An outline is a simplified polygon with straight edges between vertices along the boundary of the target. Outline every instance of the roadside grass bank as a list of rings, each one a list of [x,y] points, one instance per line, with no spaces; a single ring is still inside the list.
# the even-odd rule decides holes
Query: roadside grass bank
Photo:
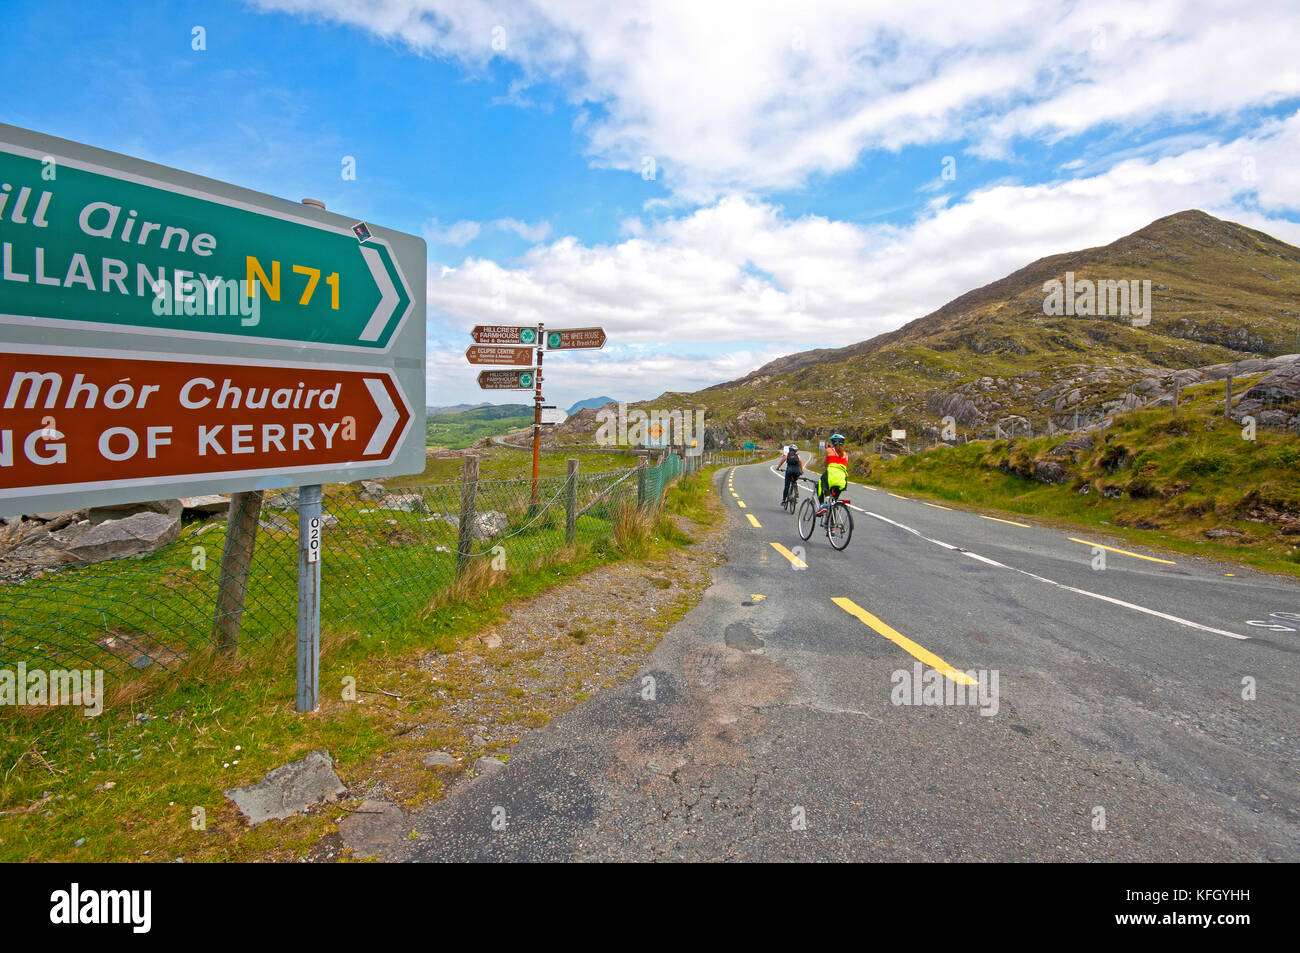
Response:
[[[1109,429],[1026,439],[983,441],[952,447],[941,447],[888,461],[870,457],[869,482],[943,501],[1095,529],[1155,548],[1244,564],[1270,572],[1300,575],[1300,437],[1260,428],[1247,440],[1240,425],[1223,417],[1224,384],[1187,388],[1177,416],[1168,407],[1138,410],[1118,415]]]
[[[678,525],[684,500],[695,500],[712,474],[706,471],[678,481],[659,511],[616,513],[615,532],[568,549],[558,548],[530,563],[494,572],[486,560],[402,623],[365,636],[353,626],[322,633],[321,708],[308,716],[294,713],[294,642],[288,637],[229,657],[207,651],[188,660],[178,676],[161,673],[111,685],[102,715],[87,719],[79,709],[0,708],[0,861],[301,860],[364,797],[379,796],[411,808],[437,799],[484,753],[503,757],[519,736],[634,672],[644,654],[694,604],[707,580]],[[259,781],[268,771],[321,748],[329,751],[349,792],[342,801],[251,829],[221,792]],[[585,587],[588,606],[528,624],[530,607]],[[457,759],[454,768],[428,768],[422,758],[441,749]],[[641,599],[608,597],[609,575]],[[685,523],[699,537],[718,524],[717,513],[705,510],[712,523]],[[527,645],[514,643],[515,630],[531,632]]]

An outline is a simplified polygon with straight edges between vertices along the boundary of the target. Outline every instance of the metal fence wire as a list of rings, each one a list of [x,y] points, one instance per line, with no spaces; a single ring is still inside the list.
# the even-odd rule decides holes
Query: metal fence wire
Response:
[[[157,667],[173,670],[197,653],[237,635],[240,646],[255,646],[291,636],[297,626],[298,493],[294,489],[233,496],[234,514],[214,514],[184,522],[174,540],[151,553],[87,563],[58,561],[59,535],[28,521],[0,528],[0,668],[102,668],[110,678]],[[324,490],[322,541],[321,628],[375,634],[415,616],[474,559],[500,560],[498,568],[528,567],[565,558],[572,546],[600,546],[613,540],[613,521],[621,505],[657,505],[670,481],[682,472],[682,459],[672,453],[655,465],[529,480],[486,480],[390,489],[373,482],[327,485]],[[253,546],[246,572],[222,580],[223,553]],[[54,554],[53,564],[41,565],[26,547],[43,547]],[[230,598],[242,585],[243,599]]]

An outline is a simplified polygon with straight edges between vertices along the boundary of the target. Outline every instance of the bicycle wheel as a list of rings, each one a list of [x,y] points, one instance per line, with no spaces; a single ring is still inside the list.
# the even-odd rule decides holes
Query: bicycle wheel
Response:
[[[829,542],[834,549],[841,551],[846,548],[852,535],[853,523],[851,513],[847,505],[840,503],[835,503],[828,515],[829,519],[827,530]]]
[[[790,492],[787,498],[785,508],[792,516],[796,513],[798,506],[799,499],[797,485],[797,483],[791,486]]]
[[[813,496],[804,500],[798,511],[798,533],[804,541],[809,540],[816,526],[816,508]]]

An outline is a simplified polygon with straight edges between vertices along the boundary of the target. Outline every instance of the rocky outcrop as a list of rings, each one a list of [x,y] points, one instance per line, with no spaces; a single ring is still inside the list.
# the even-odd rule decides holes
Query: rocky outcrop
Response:
[[[143,510],[121,519],[111,520],[82,528],[82,524],[52,535],[59,541],[67,544],[67,554],[72,560],[85,563],[152,552],[174,541],[179,534],[180,524],[179,512],[174,514]]]

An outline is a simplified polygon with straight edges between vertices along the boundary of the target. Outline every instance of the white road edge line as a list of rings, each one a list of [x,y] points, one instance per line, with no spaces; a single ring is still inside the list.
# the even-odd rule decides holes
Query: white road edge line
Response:
[[[1249,640],[1251,637],[1206,625],[1109,596],[1060,583],[1054,580],[997,561],[968,550],[959,549],[963,555],[994,567],[1010,570],[1070,592],[1107,602],[1118,606],[1170,621],[1191,628],[1239,640]],[[958,549],[948,544],[930,538],[909,527],[869,511],[869,515],[903,529],[923,539],[949,549]]]
[[[1202,631],[1244,641],[1252,637],[1205,625],[1112,597],[1060,583],[1025,570],[1013,567],[981,555],[926,536],[913,528],[850,503],[850,508],[902,529],[920,538],[949,550],[959,551],[964,555],[992,566],[1010,570],[1070,592],[1086,596]],[[781,477],[773,467],[774,474]]]

